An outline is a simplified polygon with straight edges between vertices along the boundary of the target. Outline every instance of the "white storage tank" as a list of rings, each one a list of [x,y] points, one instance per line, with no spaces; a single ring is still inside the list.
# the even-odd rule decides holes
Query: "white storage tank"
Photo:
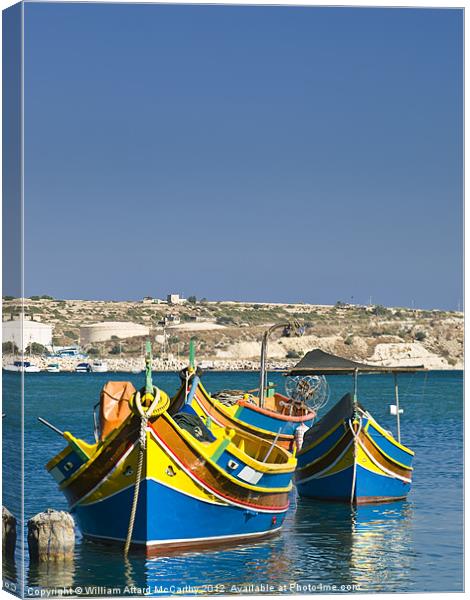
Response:
[[[102,342],[111,340],[113,336],[119,339],[123,339],[140,336],[149,336],[149,327],[142,325],[129,322],[106,321],[87,325],[80,326],[80,341],[81,345],[97,342]]]
[[[46,346],[51,346],[52,342],[52,337],[53,325],[27,319],[17,318],[13,320],[2,321],[2,342],[13,342],[19,350],[25,351],[28,346],[32,343],[37,343]],[[22,332],[22,326],[23,328],[23,335]]]

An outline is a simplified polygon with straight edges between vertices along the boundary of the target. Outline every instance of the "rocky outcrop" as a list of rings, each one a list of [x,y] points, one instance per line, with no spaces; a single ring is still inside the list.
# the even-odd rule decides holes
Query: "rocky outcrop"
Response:
[[[398,365],[406,367],[422,365],[427,369],[449,369],[450,365],[445,359],[429,351],[418,341],[413,343],[399,343],[377,344],[374,351],[373,355],[367,359],[368,363],[386,366],[393,366]],[[457,365],[452,368],[463,368]]]

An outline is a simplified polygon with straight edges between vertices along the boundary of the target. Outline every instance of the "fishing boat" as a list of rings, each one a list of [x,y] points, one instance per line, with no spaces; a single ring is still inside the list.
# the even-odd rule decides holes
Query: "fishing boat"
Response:
[[[84,536],[92,539],[122,543],[126,555],[131,545],[144,547],[149,554],[172,548],[195,547],[234,542],[271,535],[281,528],[288,506],[296,460],[289,452],[257,437],[202,421],[187,402],[182,406],[152,383],[151,357],[149,352],[146,361],[146,384],[137,392],[131,382],[108,382],[103,388],[99,404],[99,418],[95,419],[95,443],[90,444],[66,432],[62,432],[43,419],[39,419],[65,438],[67,446],[47,464],[47,469],[55,479],[66,498]],[[192,388],[199,383],[195,377]]]
[[[100,360],[96,360],[92,362],[91,367],[91,371],[93,372],[104,373],[108,372],[108,366],[107,362]]]
[[[38,366],[30,361],[16,360],[13,363],[5,365],[3,368],[5,371],[16,372],[34,373],[38,373],[42,370]]]
[[[87,373],[91,372],[91,366],[89,363],[83,362],[78,364],[77,364],[75,368],[75,372],[80,373]]]
[[[269,441],[292,451],[295,444],[295,435],[298,428],[302,429],[311,425],[317,413],[298,395],[284,395],[276,391],[267,381],[267,348],[269,335],[277,329],[282,328],[285,332],[302,327],[297,323],[281,323],[273,326],[266,331],[263,337],[261,353],[260,378],[260,387],[250,392],[245,392],[238,390],[224,390],[216,395],[211,396],[199,380],[198,386],[194,389],[194,393],[191,398],[191,405],[200,416],[208,417],[221,426],[233,427],[239,431],[247,432]],[[195,373],[194,358],[190,357],[190,365],[188,369],[184,369],[180,374],[181,380],[189,382]]]
[[[295,479],[299,496],[327,500],[349,502],[355,505],[369,503],[394,501],[406,498],[411,486],[413,451],[401,443],[400,414],[397,373],[422,371],[424,367],[386,367],[366,365],[326,353],[317,349],[308,353],[291,372],[289,376],[300,377],[353,374],[353,391],[345,394],[340,401],[304,434],[301,450],[297,454],[298,462]],[[397,417],[397,437],[379,425],[370,413],[359,403],[357,393],[357,379],[359,373],[373,374],[393,373],[395,383],[395,413]]]
[[[234,428],[239,431],[252,434],[292,451],[294,445],[296,429],[302,424],[311,424],[316,415],[308,406],[294,402],[287,396],[277,393],[265,396],[264,403],[260,406],[259,397],[240,391],[232,390],[224,390],[213,396],[206,390],[198,376],[190,374],[191,390],[189,397],[192,406],[198,415],[204,418],[209,418],[221,426]]]

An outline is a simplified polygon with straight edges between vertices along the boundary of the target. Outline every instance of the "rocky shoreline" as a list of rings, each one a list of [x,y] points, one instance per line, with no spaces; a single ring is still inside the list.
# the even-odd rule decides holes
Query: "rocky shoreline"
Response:
[[[441,358],[431,354],[420,353],[419,349],[406,347],[407,348],[388,348],[380,349],[378,353],[364,362],[380,366],[401,366],[405,367],[423,365],[426,370],[463,370],[463,362],[452,366]],[[223,371],[259,371],[259,360],[244,360],[240,359],[230,360],[215,360],[199,362],[202,370]],[[43,371],[47,371],[47,364],[58,363],[61,372],[74,372],[77,365],[84,362],[93,363],[92,359],[62,358],[50,358],[32,355],[24,358],[37,366]],[[140,358],[106,358],[105,361],[108,367],[108,372],[138,373],[144,370],[144,360]],[[152,362],[153,370],[160,371],[177,372],[187,366],[187,361],[170,355],[167,359],[156,358]],[[268,370],[279,371],[285,371],[291,369],[300,359],[278,360],[268,360]],[[2,367],[12,364],[18,357],[7,354],[2,357]]]

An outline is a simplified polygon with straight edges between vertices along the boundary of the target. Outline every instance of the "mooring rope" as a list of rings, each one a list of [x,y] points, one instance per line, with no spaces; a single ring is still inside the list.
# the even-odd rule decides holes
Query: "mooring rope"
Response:
[[[145,410],[142,404],[140,392],[136,392],[131,406],[133,410],[137,409],[137,412],[140,417],[139,453],[133,499],[130,516],[124,551],[124,556],[127,557],[129,550],[133,533],[137,508],[144,459],[146,447],[146,431],[149,418],[161,415],[168,408],[169,402],[169,397],[164,395],[162,404],[159,404],[161,395],[159,389],[154,386],[154,398],[148,410]]]
[[[362,418],[359,414],[359,421],[358,425],[359,425],[357,432],[355,432],[350,419],[348,423],[354,439],[354,445],[353,468],[353,476],[351,494],[350,501],[352,505],[354,502],[354,495],[356,487],[357,466],[356,457],[358,439],[362,429]]]
[[[139,494],[141,477],[146,445],[146,423],[143,418],[141,421],[141,429],[139,439],[139,454],[134,491],[133,501],[131,511],[124,551],[124,555],[127,557],[129,550],[134,527],[136,513]]]

